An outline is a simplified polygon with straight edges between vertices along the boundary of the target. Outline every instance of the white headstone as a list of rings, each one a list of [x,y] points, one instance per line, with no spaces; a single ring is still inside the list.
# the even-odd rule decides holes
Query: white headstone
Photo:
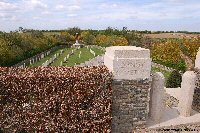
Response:
[[[65,56],[64,61],[65,63],[67,59],[67,58]]]
[[[42,60],[44,58],[44,54],[42,54],[41,56]]]
[[[61,66],[63,66],[63,62],[61,60],[60,65]]]
[[[198,52],[198,54],[197,52],[195,63],[195,68],[196,68],[200,69],[200,46]]]
[[[110,70],[113,72],[115,80],[116,79],[129,79],[127,80],[143,79],[150,78],[151,64],[150,52],[149,49],[139,48],[141,47],[129,46],[111,46],[113,47],[108,47],[106,48],[106,52],[104,58],[104,63],[108,68]]]

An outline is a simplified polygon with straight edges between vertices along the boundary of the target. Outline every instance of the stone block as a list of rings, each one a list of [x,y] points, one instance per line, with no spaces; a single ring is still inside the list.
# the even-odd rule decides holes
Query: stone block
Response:
[[[104,56],[104,63],[108,68],[109,70],[113,72],[114,78],[115,79],[125,79],[132,80],[145,79],[149,79],[150,77],[151,66],[151,62],[150,53],[148,49],[140,48],[141,47],[127,46],[112,46],[114,47],[110,47],[106,48],[106,52]]]
[[[196,68],[200,69],[200,47],[196,56],[195,64],[195,68]]]

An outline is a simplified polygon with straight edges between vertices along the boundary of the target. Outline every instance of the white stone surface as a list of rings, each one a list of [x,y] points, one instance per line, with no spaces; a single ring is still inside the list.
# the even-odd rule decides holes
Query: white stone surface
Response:
[[[142,48],[133,46],[114,46],[106,48],[106,52],[104,56],[104,63],[108,68],[109,70],[113,72],[115,80],[116,79],[127,79],[131,80],[138,79],[143,79],[150,78],[151,64],[150,51],[147,49]]]
[[[152,119],[148,119],[147,123],[147,127],[154,129],[152,128],[164,127],[173,125],[174,126],[182,124],[186,124],[199,123],[200,121],[200,113],[199,113],[195,111],[193,109],[190,117],[187,117],[179,116],[179,112],[178,112],[177,108],[171,108],[167,107],[167,109],[166,107],[164,111],[163,115],[164,114],[161,119],[161,123],[155,123]]]
[[[180,99],[181,95],[181,88],[179,87],[177,88],[165,88],[167,95],[168,93],[171,97],[172,96],[178,100]]]
[[[196,56],[195,64],[195,68],[196,68],[200,69],[200,47]]]
[[[180,96],[181,95],[179,99],[179,104],[178,104],[180,115],[183,116],[187,117],[191,115],[192,108],[192,104],[194,92],[196,79],[197,78],[195,73],[192,71],[187,71],[183,74],[182,79],[181,88],[181,92]]]
[[[161,119],[163,115],[163,113],[165,106],[164,101],[165,103],[165,88],[164,90],[165,83],[165,79],[162,73],[158,72],[157,72],[153,74],[152,81],[151,92],[150,97],[151,95],[150,106],[150,116],[152,120],[154,120],[155,123],[160,123],[161,121]]]
[[[107,47],[106,50],[106,54],[110,55],[111,57],[118,58],[149,58],[150,56],[150,51],[148,49],[140,48],[142,47],[128,46],[114,46],[110,47]]]

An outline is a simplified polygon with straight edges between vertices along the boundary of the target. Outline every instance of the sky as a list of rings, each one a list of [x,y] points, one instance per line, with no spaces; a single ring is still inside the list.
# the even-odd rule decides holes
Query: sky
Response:
[[[79,26],[82,29],[105,29],[109,26],[115,28],[122,29],[122,27],[126,27],[131,30],[140,30],[163,31],[191,31],[200,32],[200,0],[0,0],[0,31],[11,31],[16,30],[20,27],[31,29],[44,29],[48,30],[53,29],[66,29],[69,27]]]

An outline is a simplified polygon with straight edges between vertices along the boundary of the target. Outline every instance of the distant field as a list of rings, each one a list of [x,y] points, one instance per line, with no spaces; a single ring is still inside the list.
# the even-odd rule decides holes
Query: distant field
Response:
[[[199,36],[200,36],[200,34],[192,34],[178,33],[161,33],[159,34],[144,34],[144,36],[152,38],[177,38],[181,39],[186,38],[190,39],[191,38],[195,38]]]

